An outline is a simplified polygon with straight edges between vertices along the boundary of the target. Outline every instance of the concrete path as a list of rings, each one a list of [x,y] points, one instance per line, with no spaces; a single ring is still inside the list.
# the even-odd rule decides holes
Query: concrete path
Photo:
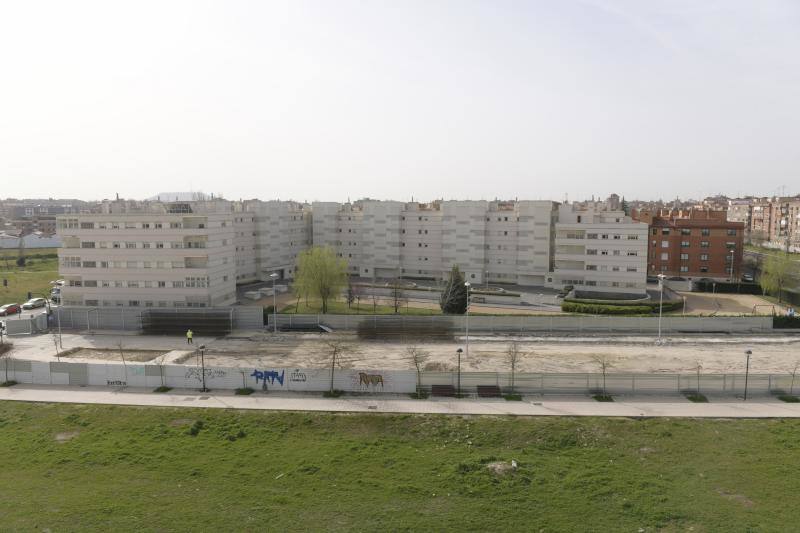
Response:
[[[509,402],[504,400],[446,399],[414,400],[400,396],[324,398],[307,395],[254,394],[250,396],[237,396],[229,392],[200,393],[196,391],[171,391],[166,394],[158,394],[146,389],[110,390],[106,388],[17,385],[9,388],[0,388],[0,400],[65,403],[104,404],[146,406],[220,408],[293,411],[352,412],[409,413],[463,415],[571,416],[646,417],[739,418],[800,418],[800,404],[789,404],[765,397],[746,402],[727,399],[717,402],[698,404],[674,397],[664,398],[632,398],[606,403],[597,402],[584,397],[546,398],[542,400],[530,398],[520,402]]]

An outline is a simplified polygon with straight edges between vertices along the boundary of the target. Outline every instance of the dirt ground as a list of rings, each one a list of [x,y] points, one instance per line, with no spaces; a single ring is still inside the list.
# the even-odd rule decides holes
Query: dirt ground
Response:
[[[612,361],[615,372],[646,372],[650,373],[686,371],[696,368],[699,360],[706,373],[744,372],[746,350],[753,350],[750,372],[789,372],[800,357],[800,337],[721,337],[686,337],[666,339],[664,345],[656,346],[654,337],[571,337],[565,338],[543,337],[517,338],[524,355],[518,365],[520,372],[580,372],[597,370],[596,357],[606,357]],[[261,334],[250,339],[222,339],[211,344],[206,354],[206,364],[224,366],[248,366],[317,367],[326,366],[330,360],[329,342],[335,339],[349,344],[354,348],[344,356],[344,367],[378,369],[413,369],[405,353],[409,344],[399,340],[364,341],[348,335],[280,334],[275,338]],[[462,371],[508,371],[505,352],[513,337],[475,336],[470,339],[469,355],[462,354]],[[455,370],[457,348],[466,348],[464,338],[454,341],[418,341],[417,346],[429,352],[428,369]]]
[[[80,348],[75,350],[71,350],[63,353],[60,357],[71,359],[80,359],[90,361],[104,360],[107,361],[121,362],[122,358],[119,348],[100,349],[94,348]],[[131,350],[123,349],[125,361],[130,362],[149,362],[167,353],[166,351],[154,350]]]
[[[785,307],[773,303],[757,295],[696,293],[681,292],[680,295],[686,297],[686,314],[693,315],[710,315],[714,313],[722,315],[739,314],[763,314],[773,314],[773,307],[775,313],[781,314],[786,312]]]

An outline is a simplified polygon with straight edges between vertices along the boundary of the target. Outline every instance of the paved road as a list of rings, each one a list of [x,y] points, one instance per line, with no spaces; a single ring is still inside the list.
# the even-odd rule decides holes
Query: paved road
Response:
[[[145,389],[110,390],[106,388],[75,388],[48,386],[19,385],[9,388],[0,388],[0,400],[65,403],[130,405],[143,406],[188,407],[293,411],[406,413],[461,415],[573,416],[642,417],[739,418],[800,418],[800,404],[788,404],[764,397],[745,402],[729,400],[702,404],[692,403],[675,397],[663,398],[648,397],[625,399],[611,403],[600,403],[587,398],[574,397],[538,399],[528,398],[521,402],[508,402],[504,400],[452,400],[448,399],[414,400],[399,396],[327,398],[300,395],[256,394],[249,396],[237,396],[230,392],[202,394],[196,391],[172,391],[167,394],[157,394]]]

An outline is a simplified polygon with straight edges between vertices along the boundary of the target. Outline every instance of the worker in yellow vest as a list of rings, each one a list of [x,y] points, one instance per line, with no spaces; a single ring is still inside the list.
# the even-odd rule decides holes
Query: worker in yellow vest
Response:
[[[190,329],[186,331],[187,344],[193,344],[193,333],[191,329]]]

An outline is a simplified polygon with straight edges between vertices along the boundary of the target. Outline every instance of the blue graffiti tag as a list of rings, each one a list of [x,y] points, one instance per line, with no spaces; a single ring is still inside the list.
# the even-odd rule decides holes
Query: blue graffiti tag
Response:
[[[268,381],[273,386],[276,380],[283,387],[284,381],[285,370],[281,371],[280,375],[277,371],[266,371],[254,370],[250,377],[255,377],[257,385],[261,381],[265,387]]]

